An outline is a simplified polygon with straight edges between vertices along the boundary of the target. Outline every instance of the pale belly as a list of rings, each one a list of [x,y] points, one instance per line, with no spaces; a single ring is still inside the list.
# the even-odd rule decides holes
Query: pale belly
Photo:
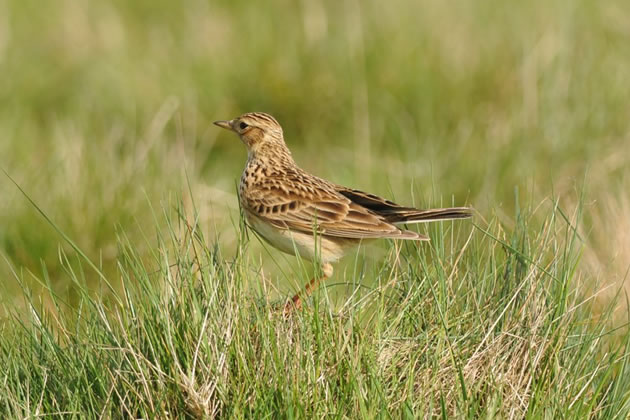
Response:
[[[324,263],[334,262],[338,260],[350,249],[359,242],[357,241],[345,240],[340,238],[333,241],[325,237],[317,236],[317,247],[314,235],[304,234],[304,233],[278,229],[263,222],[258,218],[249,214],[247,218],[251,227],[270,244],[276,248],[286,253],[293,255],[297,255],[311,261],[319,260]]]

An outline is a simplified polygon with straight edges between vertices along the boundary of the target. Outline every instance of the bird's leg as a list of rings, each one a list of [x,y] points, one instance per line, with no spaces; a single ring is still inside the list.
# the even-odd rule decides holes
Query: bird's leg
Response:
[[[305,298],[311,295],[321,282],[332,276],[333,272],[333,266],[329,263],[323,263],[322,266],[322,276],[314,276],[305,287],[304,290],[296,294],[285,306],[284,313],[287,314],[291,313],[293,310],[301,308],[302,304],[302,298]]]

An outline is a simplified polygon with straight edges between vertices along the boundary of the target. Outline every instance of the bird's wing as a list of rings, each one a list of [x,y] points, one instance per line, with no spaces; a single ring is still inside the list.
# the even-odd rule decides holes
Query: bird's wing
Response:
[[[381,216],[358,204],[338,193],[328,185],[317,178],[307,179],[280,179],[268,177],[248,188],[241,198],[247,210],[257,217],[280,229],[287,229],[311,234],[315,231],[324,236],[358,239],[366,238],[393,238],[423,240],[429,240],[426,236],[411,231],[403,230],[389,223]]]

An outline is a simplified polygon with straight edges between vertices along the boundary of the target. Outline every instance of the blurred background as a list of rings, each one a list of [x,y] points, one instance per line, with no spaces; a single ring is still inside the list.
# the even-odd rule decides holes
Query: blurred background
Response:
[[[306,169],[335,182],[380,194],[409,205],[472,204],[480,213],[479,224],[495,216],[509,227],[514,223],[516,206],[530,206],[535,215],[546,216],[556,198],[570,216],[585,193],[580,231],[586,242],[583,258],[584,273],[612,283],[622,282],[630,263],[630,8],[628,1],[536,0],[527,2],[467,1],[282,1],[173,1],[0,0],[0,165],[77,245],[108,273],[116,274],[117,236],[123,233],[139,248],[148,247],[164,220],[160,213],[193,198],[206,237],[218,241],[228,255],[235,245],[238,210],[235,187],[247,155],[237,138],[210,124],[249,111],[268,111],[280,121],[296,161]],[[14,300],[21,290],[12,269],[32,280],[46,267],[53,287],[62,292],[70,290],[58,252],[69,247],[4,174],[0,177],[0,304]]]

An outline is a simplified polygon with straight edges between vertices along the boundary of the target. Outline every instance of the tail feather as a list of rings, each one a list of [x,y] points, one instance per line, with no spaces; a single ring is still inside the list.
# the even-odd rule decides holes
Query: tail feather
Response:
[[[341,186],[336,186],[337,192],[359,205],[384,218],[387,222],[395,224],[410,223],[419,223],[443,220],[463,219],[472,217],[473,213],[473,209],[468,207],[456,207],[436,209],[422,210],[410,207],[405,207],[388,200],[369,193]]]
[[[407,223],[422,223],[443,220],[450,220],[470,218],[473,214],[473,209],[466,207],[454,207],[450,208],[432,209],[427,210],[407,209],[399,211],[389,211],[381,215],[390,223],[396,224]]]

